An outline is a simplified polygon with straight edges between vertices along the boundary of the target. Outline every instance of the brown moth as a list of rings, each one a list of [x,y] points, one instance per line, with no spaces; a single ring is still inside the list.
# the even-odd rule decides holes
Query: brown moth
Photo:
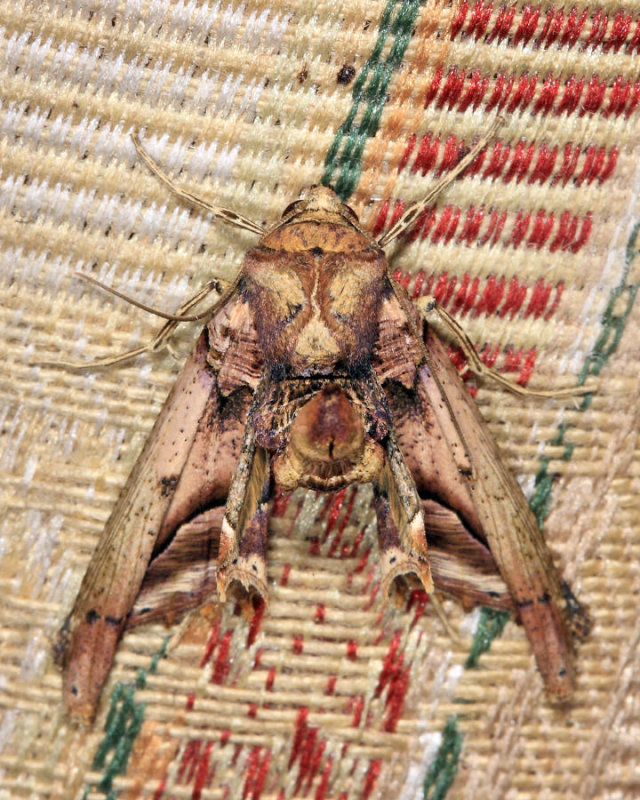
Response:
[[[510,611],[526,630],[549,697],[557,701],[570,698],[574,684],[573,634],[586,626],[586,617],[564,585],[529,507],[427,317],[458,339],[476,371],[489,374],[515,391],[527,392],[484,367],[456,323],[428,297],[413,303],[392,276],[382,247],[402,233],[450,180],[468,165],[495,130],[496,125],[425,199],[412,207],[378,242],[361,226],[355,213],[328,188],[317,185],[285,209],[281,219],[267,230],[233,212],[211,206],[170,183],[136,141],[141,158],[175,193],[230,223],[261,235],[258,244],[247,253],[240,274],[208,310],[189,316],[188,312],[219,284],[213,282],[168,319],[152,344],[103,363],[115,363],[163,344],[179,322],[206,317],[207,322],[162,411],[106,525],[60,637],[56,653],[64,671],[64,704],[73,718],[92,721],[124,628],[157,617],[172,618],[216,595],[223,601],[232,590],[250,606],[255,597],[267,598],[266,551],[269,504],[276,486],[287,493],[299,487],[328,491],[360,483],[372,483],[379,534],[379,565],[385,597],[400,589],[406,580],[418,580],[428,593],[440,592],[459,599],[466,609],[480,604]],[[177,592],[157,592],[177,571],[182,573]]]

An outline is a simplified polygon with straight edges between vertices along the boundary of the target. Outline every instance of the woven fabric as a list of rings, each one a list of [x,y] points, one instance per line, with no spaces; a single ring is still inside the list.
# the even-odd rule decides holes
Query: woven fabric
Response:
[[[140,0],[0,1],[0,280],[2,321],[0,572],[0,798],[372,798],[461,800],[465,798],[634,798],[638,796],[639,686],[640,501],[638,460],[639,324],[633,310],[638,285],[640,21],[637,5],[370,0],[366,2],[288,3]],[[138,162],[130,134],[138,131],[154,158],[181,184],[260,223],[273,222],[306,184],[330,183],[377,234],[387,229],[409,201],[421,197],[501,111],[505,122],[487,149],[390,252],[394,269],[412,294],[432,293],[462,323],[485,360],[518,380],[546,388],[597,380],[592,398],[546,401],[517,398],[487,382],[468,381],[485,418],[528,495],[565,576],[594,619],[593,632],[578,652],[579,678],[574,702],[562,710],[548,705],[523,630],[499,616],[444,603],[448,617],[467,642],[453,642],[419,593],[402,609],[385,609],[379,590],[375,520],[367,487],[327,495],[298,492],[273,507],[269,551],[270,606],[250,622],[214,603],[170,630],[155,624],[123,637],[94,728],[79,731],[65,721],[51,643],[72,602],[97,539],[180,366],[166,352],[117,367],[80,373],[32,365],[34,360],[92,360],[138,346],[152,338],[158,321],[76,278],[83,271],[152,306],[173,311],[209,277],[233,277],[254,238],[186,208]],[[185,326],[174,347],[185,356],[197,330]]]

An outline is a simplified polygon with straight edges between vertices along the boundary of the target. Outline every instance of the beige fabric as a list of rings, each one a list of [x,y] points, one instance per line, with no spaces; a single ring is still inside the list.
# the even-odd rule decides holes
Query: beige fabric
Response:
[[[474,670],[463,669],[469,648],[450,641],[429,609],[385,610],[377,591],[375,520],[366,489],[330,498],[301,493],[274,512],[269,565],[271,600],[268,615],[254,628],[227,609],[208,609],[178,630],[168,656],[149,669],[168,632],[159,625],[132,632],[121,643],[98,721],[91,731],[73,730],[62,717],[60,678],[51,661],[52,641],[75,596],[91,551],[180,366],[168,354],[143,357],[126,365],[82,374],[33,366],[31,359],[90,360],[140,345],[157,331],[158,321],[78,280],[73,271],[85,271],[154,306],[172,311],[210,275],[231,279],[253,237],[185,209],[137,161],[130,134],[140,130],[149,150],[176,180],[260,223],[273,221],[304,186],[321,181],[327,152],[353,104],[353,83],[338,82],[341,68],[352,65],[359,76],[381,36],[382,2],[272,3],[128,1],[0,2],[0,244],[2,382],[0,404],[0,710],[0,798],[57,798],[106,796],[105,767],[92,769],[113,687],[144,669],[148,681],[134,696],[147,707],[126,773],[113,778],[121,797],[245,797],[418,798],[450,715],[456,715],[464,749],[448,798],[632,798],[637,796],[640,558],[638,440],[638,316],[628,312],[639,277],[633,228],[638,222],[638,113],[630,89],[623,110],[615,80],[636,81],[638,8],[574,6],[587,15],[575,42],[561,38],[572,10],[543,5],[535,30],[540,38],[551,10],[559,21],[558,36],[513,43],[531,6],[517,2],[508,36],[496,37],[501,6],[418,5],[408,47],[390,82],[377,136],[366,141],[352,205],[372,227],[386,200],[418,198],[435,181],[435,169],[411,171],[424,136],[440,136],[438,159],[450,134],[468,144],[496,113],[486,108],[498,73],[538,76],[530,105],[506,111],[501,142],[531,144],[559,149],[554,175],[570,147],[578,160],[570,180],[506,179],[510,162],[495,178],[466,177],[440,200],[430,240],[393,247],[395,268],[457,283],[448,302],[451,311],[465,275],[478,279],[478,299],[494,277],[507,280],[495,314],[478,305],[459,317],[473,341],[495,347],[501,367],[507,346],[538,353],[532,385],[571,385],[603,334],[616,338],[611,315],[602,319],[618,286],[612,314],[625,315],[617,348],[604,363],[590,409],[581,412],[569,402],[522,400],[484,383],[477,399],[510,464],[530,494],[543,457],[557,476],[545,530],[567,578],[594,618],[594,633],[579,649],[579,686],[571,708],[556,710],[546,702],[523,632],[511,623]],[[549,74],[560,82],[555,110],[570,79],[607,84],[600,105],[591,110],[544,114],[535,108]],[[453,67],[470,82],[476,68],[488,81],[483,101],[465,110],[441,97]],[[459,238],[470,206],[486,209],[472,247]],[[433,240],[448,206],[462,210],[455,236]],[[551,233],[539,249],[531,238],[537,213],[554,214]],[[470,637],[478,618],[446,602],[451,622]],[[590,144],[605,151],[600,177],[582,179]],[[551,248],[565,210],[578,226],[565,248]],[[539,319],[525,311],[539,280],[551,291]],[[514,245],[514,227],[526,212],[532,214],[523,243]],[[182,333],[175,347],[185,355],[196,334],[193,328]],[[476,36],[472,23],[488,7],[485,30]],[[506,215],[502,231],[489,228],[494,210]],[[525,293],[509,310],[511,280]],[[561,425],[568,426],[563,445],[553,445]],[[591,226],[585,244],[576,244],[588,218]],[[382,50],[387,57],[395,40],[390,32]],[[402,167],[412,134],[417,143]],[[477,244],[491,233],[493,246]]]

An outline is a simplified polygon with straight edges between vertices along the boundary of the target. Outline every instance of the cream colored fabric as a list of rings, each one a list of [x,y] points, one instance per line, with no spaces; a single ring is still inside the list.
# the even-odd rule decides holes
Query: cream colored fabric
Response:
[[[503,6],[365,2],[307,3],[122,1],[0,2],[0,262],[2,377],[0,404],[0,798],[105,797],[113,750],[94,768],[113,686],[146,675],[133,700],[146,706],[141,731],[119,731],[114,740],[134,747],[125,774],[111,776],[120,797],[418,798],[453,714],[464,745],[448,798],[632,798],[637,796],[640,553],[638,443],[638,317],[632,310],[638,278],[638,160],[637,8],[543,5],[534,23],[530,5],[518,2],[510,19]],[[232,279],[254,238],[185,208],[139,164],[130,136],[135,130],[169,174],[198,193],[264,224],[274,221],[305,185],[320,182],[335,136],[353,108],[360,75],[388,81],[375,137],[365,137],[351,204],[371,228],[396,201],[417,198],[433,184],[449,144],[470,143],[496,113],[489,103],[502,74],[531,77],[529,104],[503,89],[505,121],[499,140],[511,147],[503,167],[460,180],[440,199],[425,240],[392,247],[395,267],[438,293],[478,345],[495,349],[499,368],[508,360],[507,346],[523,351],[517,369],[545,388],[575,383],[594,349],[602,355],[597,391],[587,411],[567,401],[522,401],[484,382],[476,399],[528,495],[545,458],[554,480],[545,530],[565,575],[594,618],[594,632],[578,650],[579,681],[575,702],[564,710],[548,706],[522,630],[510,623],[475,669],[464,669],[469,647],[452,643],[429,608],[385,609],[377,590],[375,518],[367,489],[332,497],[300,493],[274,510],[269,558],[271,605],[254,628],[227,609],[208,609],[180,628],[166,658],[157,658],[168,631],[157,625],[125,635],[96,724],[88,732],[71,729],[62,716],[60,676],[52,664],[52,645],[103,526],[180,366],[167,354],[144,356],[124,366],[83,373],[33,366],[32,360],[90,360],[135,347],[153,337],[158,321],[76,278],[75,270],[89,273],[146,303],[172,312],[210,276]],[[446,602],[450,622],[470,638],[479,617]],[[536,148],[525,171],[508,176],[519,141]],[[391,24],[400,10],[411,16],[405,42]],[[197,329],[185,327],[174,347],[186,355]],[[389,68],[365,73],[378,44]],[[555,147],[558,154],[548,178],[535,171]],[[353,117],[360,121],[379,106],[363,99]],[[484,210],[477,233],[467,226],[472,208]],[[571,110],[569,89],[583,79],[579,103]],[[438,138],[436,158],[422,173],[429,146]],[[407,46],[394,66],[392,47]]]

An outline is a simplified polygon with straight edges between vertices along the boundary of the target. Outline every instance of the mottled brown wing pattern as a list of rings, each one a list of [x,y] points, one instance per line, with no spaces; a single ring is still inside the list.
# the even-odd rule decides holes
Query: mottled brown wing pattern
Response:
[[[513,602],[490,551],[466,480],[451,452],[451,439],[457,432],[451,424],[443,428],[429,403],[419,390],[419,366],[423,353],[408,322],[407,314],[394,293],[390,292],[381,307],[381,317],[374,361],[379,380],[383,383],[399,447],[421,498],[433,580],[437,590],[456,597],[467,609],[478,604],[513,610]],[[463,447],[458,447],[458,455],[466,458]],[[411,321],[420,329],[421,325],[417,317]],[[465,460],[463,466],[470,469],[470,464]]]
[[[211,365],[211,341],[216,339],[221,319],[230,312],[225,308],[202,333],[192,353],[181,372],[112,513],[88,567],[72,611],[63,627],[57,653],[64,668],[63,685],[65,704],[72,718],[92,720],[102,688],[108,675],[116,647],[142,586],[143,590],[133,621],[149,618],[151,605],[149,592],[159,583],[159,578],[184,557],[184,546],[199,549],[201,563],[207,552],[213,555],[220,522],[213,510],[223,507],[241,444],[246,413],[252,395],[246,387],[224,396],[218,388],[218,369]],[[194,590],[178,586],[174,592],[164,590],[163,616],[171,616],[171,595],[180,606]],[[249,330],[247,306],[236,296],[231,302],[236,320],[245,319],[244,330]],[[201,564],[201,578],[206,582],[207,565]],[[199,523],[199,539],[190,539]]]

